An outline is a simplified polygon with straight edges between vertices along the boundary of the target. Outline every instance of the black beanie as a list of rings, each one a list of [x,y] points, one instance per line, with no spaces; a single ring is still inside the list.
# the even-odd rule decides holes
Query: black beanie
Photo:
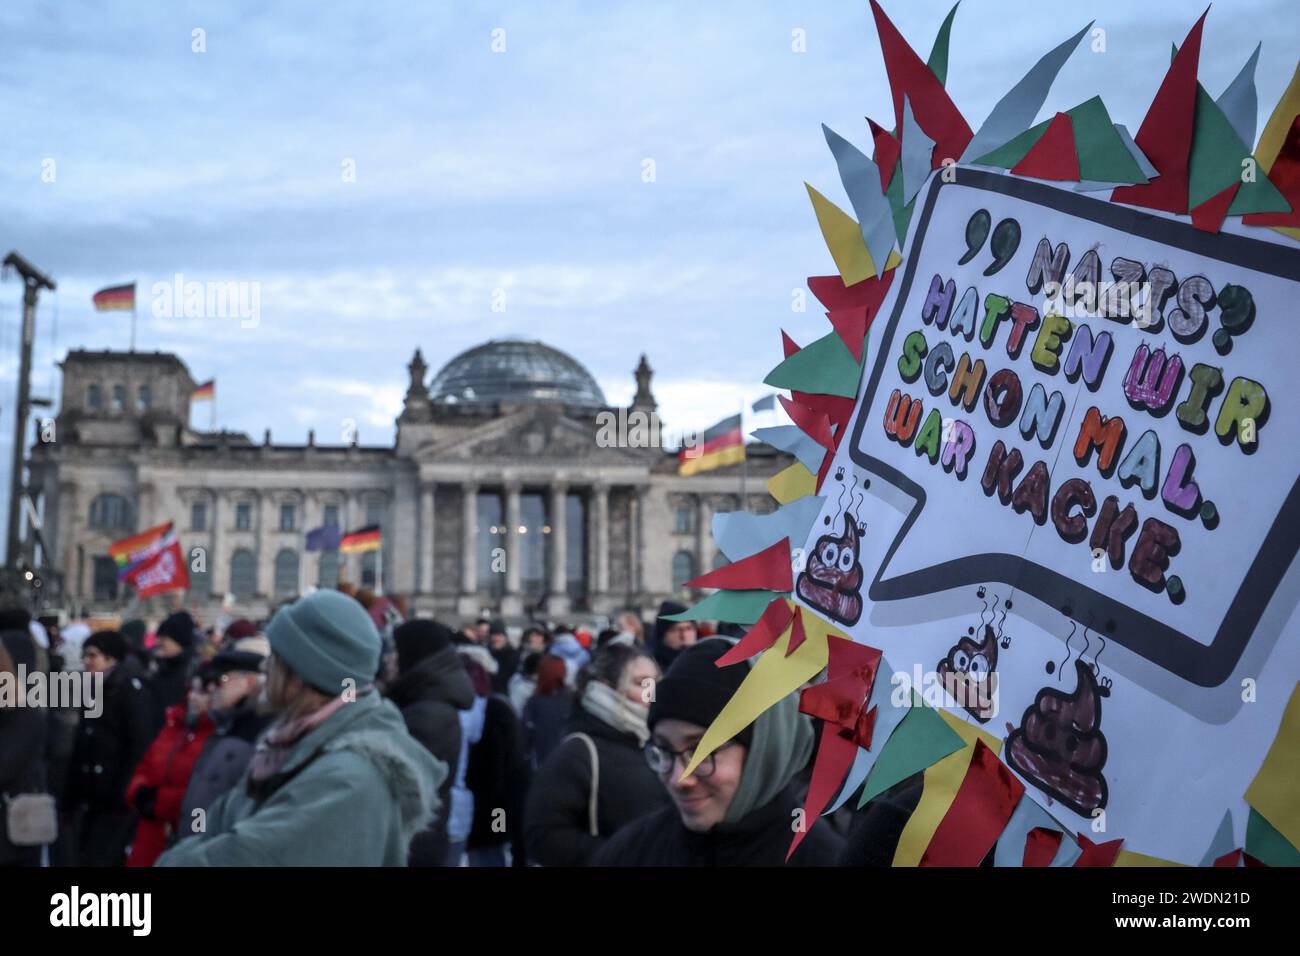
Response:
[[[664,620],[664,616],[679,614],[687,610],[687,606],[673,601],[663,601],[660,606],[655,619],[654,634],[654,647],[658,647],[662,642],[663,637],[667,630],[679,622]]]
[[[195,627],[193,619],[186,611],[177,611],[166,618],[159,626],[156,633],[158,638],[169,637],[185,650],[193,646],[195,638]]]
[[[681,719],[707,728],[713,723],[749,673],[749,663],[739,663],[719,668],[715,662],[733,646],[729,640],[707,639],[682,651],[654,687],[655,697],[649,708],[648,725],[652,731],[657,721],[666,718]],[[752,723],[733,739],[748,747],[752,740]]]
[[[120,662],[125,660],[130,651],[129,645],[124,635],[117,631],[109,630],[103,630],[93,634],[83,642],[83,653],[86,648],[95,648],[105,655]]]
[[[404,672],[409,670],[416,664],[452,644],[455,636],[447,626],[435,620],[429,619],[414,619],[404,622],[393,630],[393,639],[397,650],[399,671]]]

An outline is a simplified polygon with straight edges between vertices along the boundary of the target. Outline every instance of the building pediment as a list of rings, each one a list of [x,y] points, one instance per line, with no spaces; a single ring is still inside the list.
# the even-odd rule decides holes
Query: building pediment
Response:
[[[644,462],[644,450],[623,448],[613,445],[607,447],[598,441],[599,430],[594,416],[588,421],[575,420],[558,410],[544,407],[522,409],[477,427],[466,433],[425,446],[414,456],[419,460],[460,461],[507,460],[538,460],[564,462],[587,459],[596,462]]]

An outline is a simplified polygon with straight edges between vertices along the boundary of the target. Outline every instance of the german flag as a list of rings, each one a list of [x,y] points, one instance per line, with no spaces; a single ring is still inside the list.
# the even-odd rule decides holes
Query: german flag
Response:
[[[196,386],[191,395],[192,401],[210,401],[215,399],[215,380],[211,379],[206,382]]]
[[[679,475],[686,476],[742,462],[745,457],[741,418],[740,413],[716,423],[703,434],[701,444],[691,447],[683,447],[679,452]]]
[[[104,288],[93,295],[92,300],[96,311],[133,311],[135,307],[135,291],[136,283],[127,284]]]
[[[362,553],[379,550],[381,546],[381,528],[377,525],[370,525],[345,535],[341,538],[338,549],[342,554]]]

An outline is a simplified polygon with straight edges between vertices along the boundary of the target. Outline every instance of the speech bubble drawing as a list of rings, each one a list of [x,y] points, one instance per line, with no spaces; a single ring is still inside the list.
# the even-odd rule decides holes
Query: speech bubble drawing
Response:
[[[911,503],[893,540],[862,543],[870,602],[900,601],[983,582],[1001,581],[1106,632],[1111,639],[1175,677],[1202,687],[1219,687],[1232,673],[1296,555],[1300,534],[1300,440],[1292,367],[1300,334],[1290,319],[1300,291],[1300,249],[1242,235],[1210,235],[1181,222],[1023,179],[960,167],[953,183],[933,175],[922,198],[903,270],[872,329],[867,365],[847,452],[857,467],[893,486]],[[1107,281],[1106,289],[1086,288],[1089,277]]]

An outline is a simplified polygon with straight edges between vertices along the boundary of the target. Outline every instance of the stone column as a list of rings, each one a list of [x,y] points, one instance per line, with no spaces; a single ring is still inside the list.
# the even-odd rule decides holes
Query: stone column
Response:
[[[470,599],[476,606],[477,582],[477,497],[480,489],[476,483],[463,483],[462,488],[462,548],[461,597]],[[470,610],[466,610],[461,613],[475,613]]]
[[[254,498],[255,504],[254,526],[255,532],[255,564],[256,582],[253,594],[264,596],[270,599],[273,595],[273,546],[271,542],[271,528],[276,526],[272,518],[268,518],[268,511],[274,508],[274,501],[269,493],[257,491]]]
[[[592,557],[588,565],[589,583],[594,599],[604,598],[609,590],[609,487],[602,483],[593,486],[591,490],[591,513],[590,518],[594,544]]]
[[[569,614],[570,601],[567,589],[567,485],[557,481],[550,488],[551,499],[549,520],[550,524],[549,587],[547,606],[549,612],[556,615]]]
[[[706,494],[698,494],[696,501],[696,576],[707,573],[711,568],[711,559],[710,546],[712,539],[710,527],[712,514],[711,502]]]
[[[521,523],[521,485],[517,482],[508,482],[505,487],[505,511],[507,531],[506,544],[506,585],[501,607],[502,614],[516,616],[522,614],[523,606],[520,582],[521,561],[522,561],[519,527]]]
[[[229,583],[228,576],[228,559],[222,562],[220,548],[222,542],[221,523],[222,518],[220,504],[223,496],[218,489],[210,489],[209,541],[206,559],[210,588],[209,600],[219,603]],[[222,568],[227,568],[227,580],[221,581],[219,573]]]
[[[422,482],[420,487],[419,510],[419,532],[417,549],[419,556],[419,579],[417,593],[428,595],[432,594],[434,586],[434,563],[435,503],[436,485],[431,482]]]
[[[57,514],[58,522],[58,540],[59,556],[64,576],[64,597],[81,597],[78,569],[77,545],[79,538],[78,530],[81,519],[79,499],[76,483],[62,480],[59,484],[59,498]]]
[[[644,530],[644,489],[640,486],[632,486],[629,505],[629,518],[630,522],[629,535],[630,548],[629,561],[629,589],[635,601],[639,602],[639,596],[644,588],[643,578]]]

